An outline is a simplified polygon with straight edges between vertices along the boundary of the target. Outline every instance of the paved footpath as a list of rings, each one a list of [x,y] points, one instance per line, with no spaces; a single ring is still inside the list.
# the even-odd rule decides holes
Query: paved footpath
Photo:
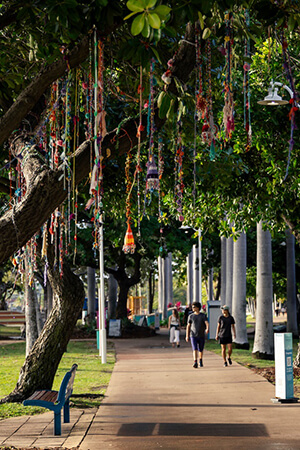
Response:
[[[170,348],[166,333],[162,332],[154,338],[125,340],[115,340],[117,355],[117,360],[104,401],[98,410],[71,410],[71,424],[62,424],[62,437],[52,436],[52,412],[30,418],[26,418],[27,422],[14,431],[14,421],[23,419],[11,419],[0,422],[0,445],[8,445],[34,447],[78,448],[82,450],[101,450],[118,449],[127,450],[160,449],[184,450],[205,449],[287,449],[291,450],[300,449],[300,404],[275,404],[270,400],[275,394],[275,388],[262,377],[234,362],[232,366],[225,368],[220,356],[205,351],[204,368],[192,369],[192,354],[189,344],[182,342],[180,348]],[[28,420],[35,419],[37,427],[34,431]],[[27,431],[23,428],[27,424]]]

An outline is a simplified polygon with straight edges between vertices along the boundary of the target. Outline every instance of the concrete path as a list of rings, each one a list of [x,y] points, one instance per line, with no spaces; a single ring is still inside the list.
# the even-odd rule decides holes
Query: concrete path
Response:
[[[53,437],[53,413],[30,417],[11,419],[0,422],[0,444],[26,447],[59,448],[74,448],[79,446],[80,450],[104,450],[113,449],[134,450],[153,449],[157,448],[178,450],[211,449],[300,449],[300,404],[272,404],[271,399],[275,394],[275,388],[263,378],[234,362],[232,366],[224,368],[221,357],[205,351],[203,368],[192,369],[192,353],[189,344],[182,341],[180,348],[171,349],[165,332],[153,338],[126,340],[116,340],[117,360],[104,401],[97,411],[71,409],[71,424],[62,424],[62,437]]]

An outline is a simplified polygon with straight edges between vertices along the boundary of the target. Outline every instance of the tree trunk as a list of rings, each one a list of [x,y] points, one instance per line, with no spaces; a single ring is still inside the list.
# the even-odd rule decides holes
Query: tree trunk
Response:
[[[13,392],[0,401],[0,403],[9,402],[20,402],[31,395],[36,390],[47,389],[51,389],[56,371],[60,361],[65,351],[76,324],[77,319],[82,309],[85,295],[83,284],[79,277],[74,274],[66,262],[64,262],[64,271],[61,278],[58,272],[53,269],[53,256],[49,260],[48,274],[52,287],[54,295],[54,304],[49,317],[40,335],[34,344],[21,369],[17,384]]]
[[[228,305],[230,309],[230,312],[232,312],[232,293],[233,271],[233,239],[234,238],[230,237],[226,239],[226,294],[225,292],[226,305]]]
[[[295,239],[289,228],[286,231],[286,260],[287,282],[287,332],[291,332],[294,337],[298,337],[297,311],[296,283],[295,262]]]
[[[247,245],[246,240],[246,235],[243,231],[238,239],[233,245],[233,283],[232,306],[232,314],[235,320],[236,326],[236,332],[235,347],[240,348],[249,349],[248,336],[247,338],[246,315],[246,259],[247,261],[246,250]]]
[[[36,312],[36,302],[35,291],[32,287],[28,285],[28,279],[29,269],[28,264],[27,257],[25,257],[25,282],[24,280],[25,288],[25,310],[26,332],[26,356],[28,356],[35,342],[38,337],[37,321]]]
[[[116,317],[116,308],[118,293],[118,285],[117,281],[113,275],[109,273],[108,284],[108,319],[115,319]]]
[[[119,319],[126,318],[127,316],[127,303],[128,293],[131,286],[127,281],[126,279],[119,283],[119,294],[116,311],[116,318]]]
[[[186,259],[187,267],[187,300],[186,304],[190,306],[193,302],[193,279],[192,260],[192,250],[188,255]]]
[[[256,283],[257,287],[256,312],[256,318],[255,335],[253,351],[253,356],[262,359],[274,359],[274,354],[273,320],[272,313],[273,292],[272,275],[272,257],[271,236],[269,231],[264,231],[262,228],[262,220],[257,225],[257,279]]]
[[[221,305],[225,305],[226,303],[226,245],[227,241],[225,236],[222,236],[221,239],[221,300]]]
[[[153,309],[154,293],[155,286],[154,271],[152,270],[150,270],[148,278],[148,313],[151,314],[153,313]]]
[[[293,366],[296,368],[300,368],[300,343],[298,343],[298,347],[297,354],[294,361]]]

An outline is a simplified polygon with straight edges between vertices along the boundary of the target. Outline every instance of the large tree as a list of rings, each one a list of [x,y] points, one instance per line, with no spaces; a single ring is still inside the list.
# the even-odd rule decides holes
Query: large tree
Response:
[[[150,0],[122,2],[102,0],[89,4],[78,1],[54,4],[50,1],[37,1],[25,4],[18,1],[1,2],[0,21],[2,52],[0,64],[0,143],[3,147],[3,165],[8,162],[7,150],[9,145],[13,164],[20,164],[25,181],[26,191],[20,201],[11,201],[11,207],[0,219],[0,262],[5,261],[24,245],[41,227],[53,212],[68,197],[63,178],[65,164],[52,168],[41,154],[36,132],[45,121],[44,114],[50,98],[50,87],[58,78],[66,76],[72,69],[84,64],[91,52],[90,36],[94,29],[98,38],[104,41],[107,49],[108,84],[118,99],[125,93],[129,100],[124,103],[119,118],[123,132],[118,127],[109,131],[102,142],[102,152],[109,158],[118,160],[121,154],[126,153],[138,144],[135,94],[138,83],[138,65],[148,69],[152,56],[161,62],[160,72],[166,71],[168,61],[171,57],[167,86],[158,78],[157,92],[165,91],[160,100],[160,110],[155,110],[155,121],[157,129],[165,122],[167,114],[176,120],[177,111],[183,112],[192,104],[194,88],[189,89],[187,85],[196,60],[194,23],[199,19],[201,48],[205,49],[205,39],[212,34],[219,46],[224,41],[227,10],[233,10],[236,18],[229,23],[235,28],[236,44],[242,44],[246,31],[254,37],[263,34],[271,24],[282,24],[286,18],[291,31],[300,24],[299,10],[288,2],[244,1],[239,3],[224,1],[194,1],[187,5],[175,0],[166,5]],[[17,386],[9,400],[20,400],[38,388],[51,387],[55,372],[81,308],[84,296],[82,284],[64,262],[63,276],[57,273],[55,261],[49,248],[48,263],[48,274],[54,293],[54,307],[41,334],[34,345],[23,366]],[[234,153],[231,145],[225,144],[225,152],[213,169],[218,175],[218,190],[214,193],[215,182],[211,183],[213,160],[206,151],[202,154],[200,180],[197,187],[198,198],[192,208],[193,187],[186,189],[185,220],[210,222],[209,215],[220,214],[220,203],[226,211],[232,210],[232,198],[239,197],[235,188],[226,198],[231,183],[235,181],[238,174],[246,173],[239,149]],[[81,138],[72,155],[74,170],[72,184],[77,185],[89,174],[91,142]],[[193,114],[188,115],[182,135],[183,143],[189,143],[193,128]],[[216,44],[213,49],[215,71],[220,65],[222,55]],[[244,7],[249,9],[252,20],[249,30],[244,30]],[[147,137],[147,118],[144,113],[140,130],[141,141]],[[4,177],[0,186],[5,194],[16,187]],[[178,216],[174,203],[167,191],[163,202],[170,205],[170,212]],[[217,76],[214,81],[217,103],[222,104]],[[243,54],[244,43],[234,50],[237,57]],[[187,180],[194,175],[186,167]],[[297,230],[298,223],[291,221],[290,226]],[[186,166],[192,152],[186,152]],[[237,140],[246,141],[241,132]],[[134,17],[123,20],[132,11]],[[166,135],[173,127],[165,127]],[[220,195],[222,182],[226,186]],[[111,123],[116,125],[116,119],[112,118]]]

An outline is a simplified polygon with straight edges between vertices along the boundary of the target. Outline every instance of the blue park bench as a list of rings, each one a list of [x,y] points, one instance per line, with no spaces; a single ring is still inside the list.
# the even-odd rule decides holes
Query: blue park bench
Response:
[[[61,435],[61,413],[62,407],[64,410],[64,423],[69,423],[70,421],[69,399],[73,391],[73,386],[76,370],[78,366],[77,364],[74,364],[70,370],[65,375],[62,381],[59,391],[47,390],[40,390],[36,391],[27,399],[23,401],[23,405],[40,406],[48,409],[54,411],[54,435]]]

